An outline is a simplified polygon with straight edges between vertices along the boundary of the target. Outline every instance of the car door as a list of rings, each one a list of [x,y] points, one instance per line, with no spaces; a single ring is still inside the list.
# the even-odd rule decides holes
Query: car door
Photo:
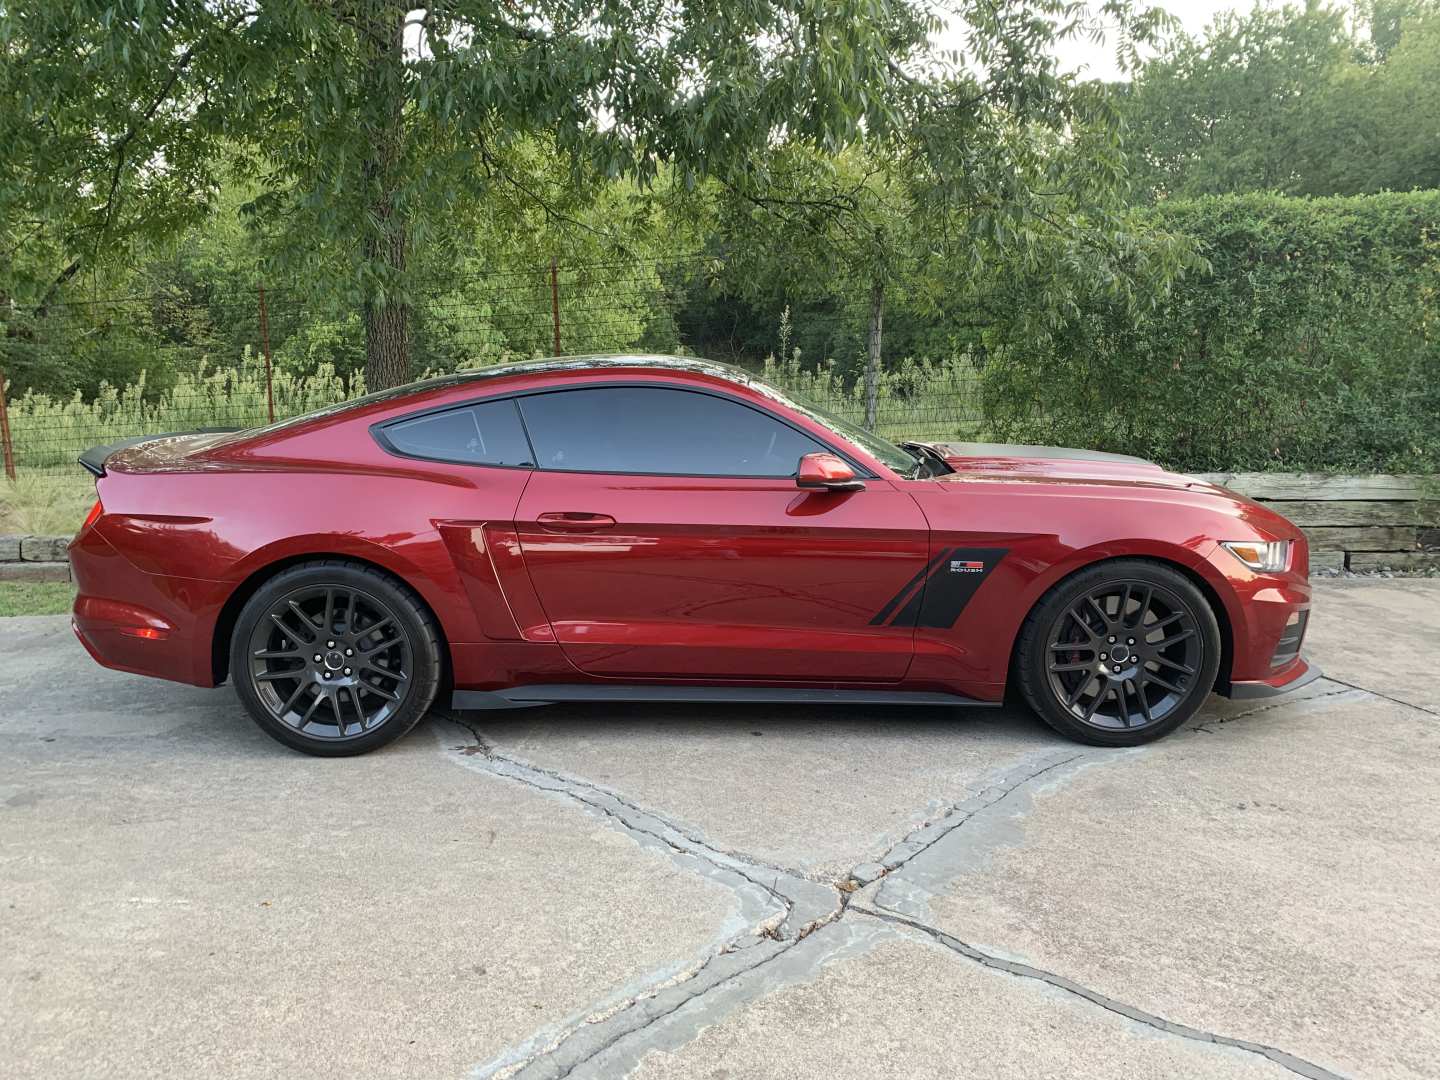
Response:
[[[589,674],[618,678],[784,680],[827,683],[889,683],[903,678],[912,657],[913,628],[876,619],[921,574],[927,562],[928,528],[915,500],[883,478],[868,478],[864,491],[800,491],[793,477],[802,454],[833,449],[776,414],[722,393],[658,384],[594,384],[520,397],[519,402],[538,465],[517,508],[517,529],[526,567],[556,639],[572,663]]]

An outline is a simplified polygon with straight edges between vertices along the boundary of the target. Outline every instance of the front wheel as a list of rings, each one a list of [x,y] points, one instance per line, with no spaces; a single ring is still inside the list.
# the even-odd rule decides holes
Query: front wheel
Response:
[[[435,698],[441,675],[440,635],[429,612],[409,589],[373,568],[341,560],[315,560],[286,569],[262,585],[243,607],[231,639],[230,672],[242,704],[265,733],[290,747],[319,756],[349,756],[376,749],[403,735],[419,721]]]
[[[1214,613],[1200,590],[1183,575],[1163,565],[1139,560],[1125,560],[1102,564],[1072,576],[1052,589],[1031,612],[1022,628],[1016,662],[1018,681],[1024,698],[1047,724],[1069,737],[1095,745],[1133,747],[1177,729],[1200,708],[1214,684],[1220,661],[1220,632]]]

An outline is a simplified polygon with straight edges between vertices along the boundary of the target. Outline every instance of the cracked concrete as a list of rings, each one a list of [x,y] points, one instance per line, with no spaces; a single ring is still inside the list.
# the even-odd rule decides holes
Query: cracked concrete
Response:
[[[1361,687],[1429,712],[1440,718],[1440,599],[1440,583],[1433,579],[1359,579],[1314,582],[1315,599],[1305,650],[1319,661],[1326,674],[1347,685]]]
[[[1100,763],[1048,792],[1037,791],[1024,824],[1024,844],[1009,843],[955,879],[933,907],[934,925],[988,952],[1017,958],[1172,1022],[1282,1049],[1337,1074],[1426,1077],[1440,1058],[1440,1027],[1429,1021],[1440,1008],[1440,911],[1429,901],[1440,881],[1440,806],[1440,732],[1429,718],[1388,702],[1349,693],[1329,694],[1204,731],[1177,735],[1128,759]]]
[[[1214,1077],[1229,1080],[1281,1080],[1294,1075],[1279,1065],[1241,1050],[1172,1037],[1037,981],[1015,977],[962,959],[925,935],[865,919],[859,923],[870,936],[869,950],[830,957],[814,976],[779,989],[703,1030],[678,1051],[655,1046],[631,1075],[637,1080],[734,1080],[751,1077],[816,1078],[847,1074],[882,1080],[952,1080],[956,1077],[994,1077],[1009,1080],[1118,1077],[1170,1080],[1175,1077]]]
[[[342,763],[288,755],[249,727],[228,696],[105,673],[87,664],[61,620],[9,620],[0,633],[0,934],[17,945],[0,962],[1,1054],[13,1075],[470,1075],[476,1077],[827,1077],[842,1069],[868,1076],[1423,1077],[1440,1056],[1440,920],[1428,898],[1440,893],[1434,683],[1413,673],[1435,670],[1440,583],[1404,583],[1403,598],[1319,584],[1313,655],[1340,679],[1273,702],[1211,702],[1190,729],[1138,751],[1106,751],[1066,744],[1014,709],[982,713],[584,706],[439,718],[388,752]],[[1388,663],[1356,663],[1355,641],[1387,641]]]
[[[9,1078],[256,1076],[290,1077],[459,1076],[546,1025],[589,1010],[608,993],[639,987],[714,951],[741,923],[735,891],[703,877],[543,794],[456,768],[436,754],[436,735],[422,731],[383,754],[331,762],[289,754],[234,709],[228,693],[212,694],[104,671],[89,663],[61,620],[18,627],[0,620],[0,1055],[0,1073]],[[109,699],[124,706],[111,712],[92,704]]]
[[[993,710],[953,711],[888,708],[747,706],[743,709],[694,705],[682,707],[589,704],[502,714],[475,714],[498,746],[541,767],[554,768],[621,792],[688,829],[701,829],[712,844],[822,878],[837,878],[861,863],[875,861],[898,840],[977,790],[994,771],[1053,753],[1058,745],[1049,730],[1021,712]]]
[[[1258,1055],[1310,1080],[1337,1080],[1337,1074],[1277,1048],[1197,1029],[1188,1025],[1178,1024],[1097,992],[1072,980],[1021,962],[993,956],[935,928],[889,912],[855,908],[858,912],[883,920],[898,923],[925,934],[953,952],[993,970],[1025,979],[1033,979],[1166,1035],[1172,1035],[1204,1044],[1211,1044]]]
[[[480,1068],[474,1075],[537,1078],[625,1075],[641,1057],[688,1044],[708,1028],[723,1023],[740,1008],[748,1012],[760,998],[813,977],[816,968],[845,956],[863,955],[879,938],[845,917],[853,913],[905,926],[994,971],[1038,981],[1161,1034],[1263,1058],[1291,1073],[1314,1080],[1335,1080],[1340,1074],[1282,1048],[1173,1021],[1028,963],[987,953],[922,920],[930,917],[930,903],[958,878],[985,868],[987,856],[1024,840],[1020,822],[1033,810],[1033,799],[1058,791],[1083,769],[1143,754],[1144,750],[1115,751],[1068,749],[1041,755],[980,782],[977,794],[945,808],[895,844],[874,863],[863,863],[838,882],[831,912],[802,925],[770,947],[754,951],[764,938],[736,938],[712,963],[628,1000],[601,1018],[574,1023],[568,1031],[531,1041],[525,1052]],[[478,757],[503,774],[577,800],[607,816],[644,843],[660,839],[679,857],[690,857],[698,847],[723,880],[737,855],[709,850],[698,837],[583,780],[540,769],[496,750],[472,722],[461,719],[474,738]],[[1212,731],[1220,724],[1264,711],[1258,707],[1218,716],[1194,729]],[[1299,702],[1303,707],[1354,693],[1320,688]],[[849,903],[856,896],[873,901],[874,908]]]

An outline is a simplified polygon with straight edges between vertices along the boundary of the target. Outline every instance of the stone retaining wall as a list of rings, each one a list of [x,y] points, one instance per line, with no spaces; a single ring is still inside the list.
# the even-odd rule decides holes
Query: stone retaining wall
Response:
[[[1415,476],[1257,473],[1199,474],[1203,478],[1271,506],[1304,530],[1310,542],[1312,569],[1365,572],[1379,570],[1407,571],[1440,569],[1440,479]]]
[[[67,581],[71,578],[67,550],[71,537],[8,536],[0,536],[0,581]]]

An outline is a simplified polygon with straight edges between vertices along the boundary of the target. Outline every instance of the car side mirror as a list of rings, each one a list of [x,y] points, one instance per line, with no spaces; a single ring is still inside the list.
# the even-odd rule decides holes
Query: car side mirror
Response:
[[[849,464],[835,454],[819,452],[804,455],[800,460],[795,477],[796,486],[803,489],[834,491],[855,491],[864,489],[865,483],[857,477]]]

